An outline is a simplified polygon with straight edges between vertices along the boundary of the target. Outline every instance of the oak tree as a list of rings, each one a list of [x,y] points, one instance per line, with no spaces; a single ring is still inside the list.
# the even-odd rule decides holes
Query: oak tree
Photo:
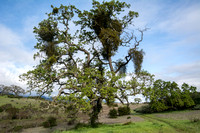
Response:
[[[130,10],[130,4],[123,2],[112,0],[108,2],[100,2],[93,0],[92,5],[92,9],[82,11],[78,9],[73,5],[56,7],[52,6],[52,12],[48,13],[48,18],[40,22],[37,27],[34,27],[34,32],[38,41],[35,47],[38,51],[34,56],[34,58],[39,57],[40,63],[32,70],[20,76],[22,80],[26,80],[29,87],[29,91],[35,90],[41,95],[46,94],[50,94],[54,91],[58,91],[58,95],[54,99],[55,102],[57,99],[67,101],[75,107],[83,111],[90,111],[90,122],[93,126],[97,122],[99,114],[102,108],[102,100],[105,100],[108,105],[112,105],[115,100],[117,99],[123,103],[128,103],[128,96],[135,95],[149,82],[151,75],[147,72],[141,70],[141,65],[143,61],[144,51],[138,47],[143,39],[143,33],[146,29],[142,30],[138,29],[141,36],[135,36],[133,31],[129,30],[129,26],[132,25],[133,19],[138,17],[138,13]],[[130,81],[125,81],[125,76],[127,65],[132,62],[135,70]],[[76,28],[70,29],[73,23]],[[123,16],[123,12],[128,14]],[[127,54],[124,56],[121,54]]]

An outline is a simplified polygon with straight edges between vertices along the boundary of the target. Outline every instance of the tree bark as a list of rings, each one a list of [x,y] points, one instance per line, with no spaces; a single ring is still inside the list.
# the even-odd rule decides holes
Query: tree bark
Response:
[[[102,100],[103,99],[99,98],[93,102],[93,107],[90,119],[90,123],[92,127],[96,127],[98,123],[98,116],[102,108]]]

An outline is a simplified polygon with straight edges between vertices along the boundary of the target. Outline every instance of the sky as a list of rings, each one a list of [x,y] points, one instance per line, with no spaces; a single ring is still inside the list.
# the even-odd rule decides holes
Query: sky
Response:
[[[143,29],[144,28],[150,28],[144,34],[144,38],[140,46],[145,52],[144,60],[142,68],[155,75],[155,79],[162,79],[166,81],[174,81],[180,84],[185,82],[198,88],[200,92],[200,16],[200,1],[198,0],[143,0],[123,0],[131,5],[131,10],[139,12],[139,17],[134,20],[135,28]],[[66,5],[71,4],[82,10],[87,10],[91,8],[92,0],[0,0],[0,84],[9,85],[14,84],[27,88],[24,82],[19,81],[19,75],[29,70],[33,69],[33,67],[38,62],[33,59],[33,55],[36,51],[34,48],[37,42],[33,33],[33,27],[38,25],[39,22],[48,17],[44,14],[51,11],[51,5],[58,6],[61,4]],[[134,69],[130,64],[127,71],[131,73]]]

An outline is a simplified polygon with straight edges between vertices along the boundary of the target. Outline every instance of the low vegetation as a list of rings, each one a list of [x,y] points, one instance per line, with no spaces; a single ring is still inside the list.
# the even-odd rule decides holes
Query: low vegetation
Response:
[[[42,125],[43,125],[43,127],[47,128],[52,127],[57,125],[56,118],[51,116],[49,117],[48,118],[46,121],[44,121]]]
[[[189,111],[178,112],[174,111],[176,112],[164,113],[159,113],[159,115],[167,115],[172,114],[177,115],[175,114],[179,113],[182,115],[183,119],[176,119],[176,120],[172,118],[165,118],[157,116],[157,112],[156,114],[144,115],[139,115],[139,116],[144,118],[144,121],[138,122],[128,122],[123,124],[104,125],[106,124],[99,125],[99,127],[97,128],[91,128],[90,126],[86,125],[73,130],[60,132],[61,131],[56,131],[53,133],[76,133],[80,132],[85,133],[104,133],[102,132],[109,133],[127,133],[131,132],[142,133],[142,132],[149,133],[161,133],[159,132],[166,133],[198,133],[199,131],[200,125],[200,121],[196,119],[195,119],[191,121],[190,118],[185,119],[184,113],[187,112],[193,113]]]
[[[109,118],[117,118],[117,114],[118,116],[117,111],[114,107],[113,109],[110,110],[108,116],[109,114]]]
[[[0,96],[0,130],[2,133],[7,132],[20,131],[23,129],[33,127],[41,126],[48,127],[52,127],[56,125],[58,123],[67,121],[66,120],[66,115],[64,106],[62,105],[63,106],[59,108],[57,107],[61,104],[55,105],[48,104],[51,102],[43,99],[43,100],[31,97],[32,98],[14,98],[7,95],[3,95],[5,96]],[[58,121],[55,120],[59,119],[58,120]]]

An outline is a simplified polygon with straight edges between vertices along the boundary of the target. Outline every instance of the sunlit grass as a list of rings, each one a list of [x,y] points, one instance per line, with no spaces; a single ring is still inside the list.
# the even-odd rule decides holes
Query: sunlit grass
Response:
[[[30,105],[35,107],[39,107],[39,105],[41,101],[41,100],[32,99],[28,98],[10,98],[7,96],[0,96],[0,106],[7,104],[13,104],[11,105],[17,108],[20,108],[24,106]]]
[[[145,119],[145,121],[132,123],[123,124],[105,125],[101,125],[97,128],[91,128],[90,126],[86,126],[75,129],[68,131],[58,132],[60,131],[54,132],[57,133],[181,133],[200,133],[200,121],[195,122],[190,119],[184,120],[176,120],[169,118],[156,117],[156,115],[155,114],[152,114],[148,115],[137,115]],[[178,112],[171,112],[171,114],[176,113]],[[159,113],[159,114],[163,114],[162,113]],[[167,113],[163,113],[164,114],[166,114]]]

